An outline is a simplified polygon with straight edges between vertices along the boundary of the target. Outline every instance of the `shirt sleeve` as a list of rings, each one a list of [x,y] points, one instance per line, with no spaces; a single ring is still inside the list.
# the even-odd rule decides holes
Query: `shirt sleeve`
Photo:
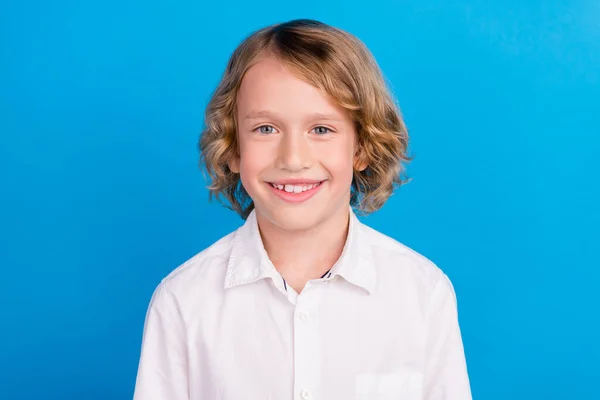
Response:
[[[141,352],[134,394],[134,400],[189,400],[188,383],[188,364],[186,338],[184,324],[175,297],[167,289],[164,280],[154,292],[147,312],[144,327]]]
[[[424,391],[424,400],[472,400],[462,339],[458,321],[457,302],[453,286],[447,276],[443,274],[433,289],[428,315],[429,325],[426,352]]]

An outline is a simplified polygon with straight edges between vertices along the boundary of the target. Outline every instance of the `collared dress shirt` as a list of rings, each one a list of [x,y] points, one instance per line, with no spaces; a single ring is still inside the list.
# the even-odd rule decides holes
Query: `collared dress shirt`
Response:
[[[431,261],[404,245],[362,223],[350,209],[349,233],[340,258],[323,277],[309,281],[299,295],[286,284],[269,259],[260,237],[255,212],[251,213],[242,226],[184,263],[162,280],[153,294],[146,316],[134,400],[393,400],[470,400],[471,396],[453,286],[445,274]]]

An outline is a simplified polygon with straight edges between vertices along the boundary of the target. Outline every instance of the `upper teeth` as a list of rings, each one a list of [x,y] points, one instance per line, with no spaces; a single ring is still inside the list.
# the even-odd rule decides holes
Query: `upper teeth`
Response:
[[[319,183],[305,184],[294,185],[288,184],[284,184],[286,185],[271,183],[272,186],[277,189],[281,190],[285,190],[286,192],[293,193],[300,193],[311,189],[319,185]]]

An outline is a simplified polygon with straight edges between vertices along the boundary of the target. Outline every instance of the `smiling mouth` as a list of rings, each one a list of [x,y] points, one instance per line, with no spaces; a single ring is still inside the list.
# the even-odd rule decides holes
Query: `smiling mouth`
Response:
[[[289,184],[267,183],[275,189],[285,192],[290,193],[296,193],[296,194],[308,191],[316,188],[321,185],[325,181],[319,181],[321,182],[303,183],[293,184]]]

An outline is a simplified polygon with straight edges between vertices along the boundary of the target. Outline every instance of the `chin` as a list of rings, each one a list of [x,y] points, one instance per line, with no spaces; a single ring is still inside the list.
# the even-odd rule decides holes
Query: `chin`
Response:
[[[269,223],[286,232],[305,231],[315,227],[316,226],[325,219],[322,212],[318,211],[311,207],[284,207],[277,210],[266,213],[261,213]]]

